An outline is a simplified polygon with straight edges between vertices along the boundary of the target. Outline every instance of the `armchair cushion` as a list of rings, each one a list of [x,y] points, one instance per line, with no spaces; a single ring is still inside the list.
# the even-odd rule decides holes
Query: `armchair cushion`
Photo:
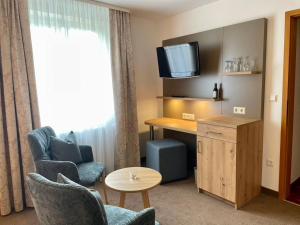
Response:
[[[82,160],[80,151],[78,145],[71,142],[67,142],[61,139],[54,137],[51,136],[50,139],[50,146],[53,160],[64,161],[70,161],[75,163],[76,164],[80,163]]]
[[[69,142],[76,144],[78,144],[75,134],[73,131],[70,131],[64,139]]]
[[[60,172],[57,176],[57,182],[60,183],[65,184],[69,184],[73,185],[82,186],[74,182],[62,174]],[[99,203],[103,205],[102,198],[99,192],[93,189],[88,188],[88,189],[91,193],[96,198]]]
[[[155,220],[155,212],[153,208],[149,208],[141,211],[140,212],[136,212],[122,208],[116,207],[115,206],[105,205],[105,209],[108,221],[108,225],[159,225]]]
[[[91,186],[97,181],[99,180],[99,179],[102,175],[104,171],[104,166],[101,164],[94,162],[87,162],[89,163],[84,163],[77,165],[79,175],[80,179],[80,184],[86,186],[86,187]]]
[[[87,145],[79,145],[79,147],[82,159],[82,162],[93,162],[94,160],[93,156],[92,147]]]

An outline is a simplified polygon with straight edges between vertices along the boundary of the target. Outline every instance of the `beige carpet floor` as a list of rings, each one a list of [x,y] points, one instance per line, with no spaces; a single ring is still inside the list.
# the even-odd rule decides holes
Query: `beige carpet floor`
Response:
[[[196,189],[192,178],[187,180],[162,185],[150,191],[150,200],[153,207],[155,207],[157,219],[162,225],[296,225],[300,224],[300,207],[285,203],[279,202],[276,198],[262,194],[240,210],[236,210],[230,206],[222,202],[212,198],[204,194],[199,194]],[[21,213],[15,213],[9,216],[4,217],[0,217],[0,225],[38,225],[35,213],[33,209],[28,209]],[[137,210],[142,209],[142,202],[140,194],[128,194],[126,201],[126,207],[130,209]],[[110,203],[116,205],[119,197],[118,193],[110,191],[108,192]]]

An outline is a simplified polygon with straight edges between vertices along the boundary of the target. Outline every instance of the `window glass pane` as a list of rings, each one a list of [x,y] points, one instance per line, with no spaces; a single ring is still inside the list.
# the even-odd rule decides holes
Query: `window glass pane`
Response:
[[[82,4],[77,1],[38,0],[39,2],[35,0],[30,0],[32,8],[30,8],[31,29],[38,95],[41,118],[42,125],[50,125],[59,133],[71,130],[79,131],[103,126],[108,122],[113,119],[114,114],[113,101],[113,93],[111,75],[111,71],[109,33],[109,22],[108,11],[98,7],[100,11],[92,11],[89,7],[95,10],[94,5]],[[60,17],[60,9],[58,6],[56,13],[53,7],[51,14],[47,15],[51,17],[48,21],[45,12],[50,3],[56,4],[58,2],[68,2],[79,15],[74,14],[70,17]],[[74,25],[80,16],[84,18],[84,22],[79,25]],[[53,17],[59,17],[59,22],[55,22]],[[61,7],[70,7],[70,5],[58,5]],[[84,15],[93,12],[92,16]],[[102,20],[100,24],[98,20]]]

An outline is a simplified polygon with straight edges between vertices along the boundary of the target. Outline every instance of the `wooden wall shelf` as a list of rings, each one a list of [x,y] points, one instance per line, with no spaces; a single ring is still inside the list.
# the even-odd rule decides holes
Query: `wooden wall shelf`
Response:
[[[252,75],[261,74],[261,72],[257,71],[242,71],[238,72],[224,72],[223,74],[226,76],[235,76],[248,75]]]
[[[162,99],[169,100],[173,99],[176,100],[194,101],[219,101],[221,100],[216,100],[212,98],[204,98],[188,97],[173,97],[169,96],[171,97],[163,96],[157,96],[158,99]]]

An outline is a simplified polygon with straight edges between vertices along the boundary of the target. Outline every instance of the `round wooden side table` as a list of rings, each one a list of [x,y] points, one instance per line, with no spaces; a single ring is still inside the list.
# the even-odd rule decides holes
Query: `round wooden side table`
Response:
[[[129,193],[141,192],[144,204],[144,208],[149,208],[150,206],[148,191],[161,183],[162,177],[160,173],[154,170],[149,168],[139,167],[130,167],[128,168],[120,169],[113,172],[107,175],[105,179],[105,185],[111,189],[120,192],[120,199],[119,206],[124,208],[125,202],[126,194]]]

